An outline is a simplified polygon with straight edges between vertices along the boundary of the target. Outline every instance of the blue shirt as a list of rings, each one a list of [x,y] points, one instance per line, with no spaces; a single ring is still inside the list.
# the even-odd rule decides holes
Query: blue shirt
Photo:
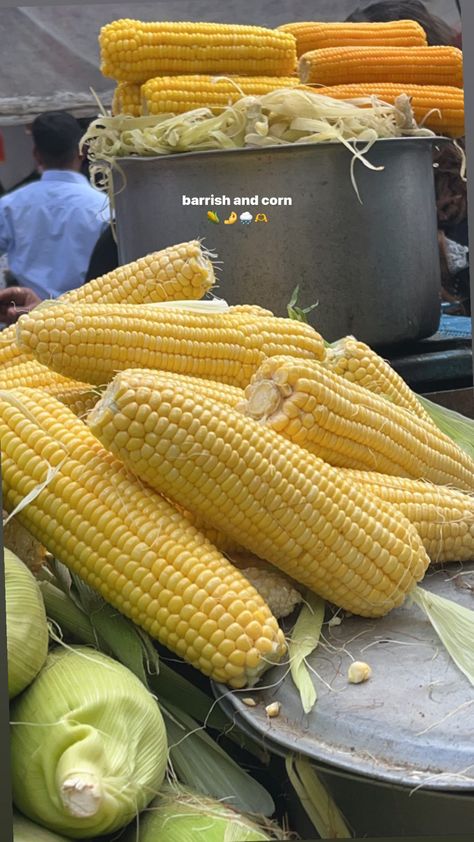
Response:
[[[68,170],[46,170],[40,180],[24,186],[0,199],[0,254],[7,254],[9,268],[20,285],[30,287],[41,299],[54,298],[62,293],[78,287],[84,282],[90,258],[95,244],[108,223],[109,213],[106,195],[93,188],[82,174]]]

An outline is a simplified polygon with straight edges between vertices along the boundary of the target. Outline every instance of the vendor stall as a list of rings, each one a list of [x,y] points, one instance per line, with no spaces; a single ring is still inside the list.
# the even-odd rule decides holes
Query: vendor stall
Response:
[[[26,313],[0,334],[0,421],[15,842],[80,839],[154,842],[192,839],[263,840],[470,833],[474,823],[474,421],[470,335],[462,318],[451,327],[440,300],[441,279],[433,151],[453,145],[464,179],[462,53],[457,47],[428,46],[425,31],[415,20],[376,24],[291,20],[256,20],[162,20],[151,7],[141,20],[106,19],[99,31],[101,103],[82,139],[94,184],[110,197],[120,267]]]

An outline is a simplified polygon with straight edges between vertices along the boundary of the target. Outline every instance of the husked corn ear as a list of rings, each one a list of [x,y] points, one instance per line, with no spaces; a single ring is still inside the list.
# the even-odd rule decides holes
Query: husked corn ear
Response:
[[[208,108],[218,113],[244,96],[262,96],[276,89],[302,86],[297,76],[227,76],[223,78],[201,75],[189,75],[187,76],[160,76],[149,80],[142,85],[141,94],[144,104],[144,113],[153,114],[173,113],[178,114],[198,108]]]
[[[335,466],[375,471],[388,474],[426,480],[439,485],[447,485],[466,491],[474,491],[474,461],[443,433],[408,410],[394,405],[357,384],[347,381],[317,362],[299,360],[275,356],[262,364],[246,391],[246,401],[240,409],[251,417],[259,420],[280,434]]]
[[[131,263],[120,267],[108,273],[58,297],[54,303],[59,301],[71,304],[111,304],[124,303],[143,304],[174,300],[187,300],[200,299],[215,283],[213,266],[208,254],[202,247],[198,240],[178,244],[150,254]],[[12,325],[0,333],[0,366],[14,361],[31,362],[32,356],[21,351],[16,344],[16,325]]]
[[[238,315],[240,314],[245,316],[250,315],[257,316],[274,316],[273,312],[258,305],[245,304],[241,305],[234,305],[229,308],[229,315]]]
[[[142,116],[142,104],[141,85],[139,84],[124,82],[119,82],[115,88],[112,101],[112,115],[126,114],[136,117]]]
[[[271,661],[278,661],[285,652],[284,636],[271,612],[253,587],[171,504],[133,478],[121,463],[104,450],[82,421],[55,399],[34,390],[23,389],[0,394],[0,436],[2,452],[2,478],[5,507],[11,512],[46,477],[50,465],[55,471],[37,497],[16,516],[51,553],[104,597],[107,601],[166,646],[207,675],[237,688],[253,682]]]
[[[388,505],[359,490],[338,471],[320,460],[309,459],[303,450],[268,428],[228,407],[197,397],[194,390],[167,385],[144,388],[132,373],[118,373],[86,420],[98,439],[127,465],[135,474],[177,504],[194,513],[288,575],[337,605],[362,616],[381,616],[403,602],[405,596],[423,576],[429,561],[415,529]]]
[[[346,380],[357,384],[375,394],[385,397],[397,406],[403,407],[429,423],[430,418],[415,394],[399,374],[392,368],[390,364],[364,343],[351,336],[346,336],[326,348],[326,353],[322,363],[325,367]]]
[[[385,82],[430,85],[442,85],[463,87],[463,62],[461,49],[449,46],[426,46],[406,48],[393,46],[377,47],[346,47],[318,49],[304,54],[299,61],[299,77],[304,84],[317,84],[328,86],[355,83],[373,83]]]
[[[22,362],[18,360],[0,367],[0,390],[25,387],[42,389],[53,395],[72,388],[90,390],[90,384],[77,382],[52,371],[32,358],[31,361]]]
[[[20,358],[0,368],[0,390],[20,388],[24,387],[40,389],[47,394],[54,396],[73,411],[76,415],[81,416],[87,413],[94,406],[99,394],[94,392],[89,384],[79,382],[65,377],[42,365],[33,358],[29,361],[22,362]]]
[[[346,46],[389,46],[410,47],[427,45],[427,37],[424,29],[419,23],[413,20],[399,20],[384,22],[316,22],[318,21],[288,23],[277,27],[278,30],[291,33],[295,38],[298,57],[307,52],[325,48],[336,48]]]
[[[145,22],[129,19],[119,19],[102,27],[99,37],[102,75],[121,81],[142,83],[155,76],[185,74],[228,74],[286,76],[294,71],[297,59],[295,41],[291,34],[262,27],[204,22]]]
[[[100,392],[91,388],[90,386],[84,387],[77,386],[53,392],[45,390],[47,394],[53,394],[55,398],[72,411],[78,418],[84,418],[94,406],[100,396]]]
[[[275,354],[288,354],[320,359],[324,354],[324,344],[318,333],[309,325],[284,318],[200,312],[155,306],[117,305],[73,306],[58,304],[53,308],[37,309],[21,317],[17,324],[17,339],[23,351],[34,354],[37,360],[64,375],[100,385],[109,381],[117,371],[129,368],[151,368],[196,376],[240,387],[247,385],[252,375],[264,359]]]
[[[215,282],[213,266],[208,253],[197,239],[168,247],[120,267],[56,299],[69,304],[91,303],[110,304],[123,303],[138,304],[157,303],[173,300],[198,300],[211,289]]]
[[[414,525],[423,542],[426,551],[432,563],[455,561],[474,561],[474,497],[466,493],[420,481],[369,472],[350,470],[343,470],[344,475],[350,480],[362,487],[367,488],[373,496],[391,504]]]
[[[144,386],[153,386],[154,383],[165,381],[178,387],[191,388],[195,390],[197,394],[204,398],[209,398],[223,404],[231,407],[235,407],[244,399],[245,395],[244,390],[240,388],[213,380],[205,379],[188,375],[150,369],[130,369],[129,372],[137,382],[139,378]]]
[[[441,135],[457,138],[464,136],[465,132],[464,123],[464,92],[462,88],[448,85],[437,85],[411,84],[392,82],[366,83],[339,85],[314,89],[318,94],[328,96],[340,100],[359,100],[375,96],[390,104],[394,104],[400,95],[405,94],[410,97],[412,108],[416,122]]]

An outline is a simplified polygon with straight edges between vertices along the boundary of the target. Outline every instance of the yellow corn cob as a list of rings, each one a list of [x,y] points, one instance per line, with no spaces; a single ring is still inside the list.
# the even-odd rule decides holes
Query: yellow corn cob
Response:
[[[0,389],[6,389],[21,388],[25,387],[42,389],[54,395],[58,392],[77,387],[90,390],[90,386],[88,384],[75,381],[51,371],[50,369],[34,360],[22,362],[17,359],[10,364],[0,367]]]
[[[70,379],[54,372],[34,359],[28,360],[29,355],[22,355],[10,363],[0,367],[0,390],[8,390],[18,388],[36,388],[55,397],[71,409],[77,416],[83,416],[93,407],[98,397],[98,392],[94,392],[89,384]],[[26,362],[22,361],[24,357],[28,358]]]
[[[370,82],[355,84],[339,85],[314,89],[319,94],[328,96],[340,100],[346,100],[365,98],[375,96],[392,105],[401,94],[407,94],[411,99],[411,104],[416,122],[442,135],[456,138],[464,136],[464,93],[462,88],[445,85],[420,85],[384,82],[378,83]]]
[[[157,377],[165,378],[166,382],[174,385],[178,388],[193,389],[196,395],[204,399],[209,399],[230,407],[235,407],[243,401],[245,396],[243,389],[214,381],[170,372],[160,372],[144,369],[130,369],[126,374],[133,375],[135,383],[139,380],[143,386],[153,387]],[[190,512],[181,509],[183,516],[211,542],[214,546],[227,555],[240,551],[242,547],[224,533],[217,530]]]
[[[463,69],[462,52],[458,48],[446,46],[406,47],[351,47],[329,48],[308,52],[299,59],[299,75],[302,83],[329,86],[353,83],[374,83],[384,82],[463,87]]]
[[[474,497],[452,489],[424,482],[370,472],[342,469],[345,476],[356,484],[368,489],[373,496],[391,504],[414,525],[422,540],[427,553],[433,563],[456,561],[474,561]]]
[[[426,34],[422,26],[413,20],[398,20],[386,22],[299,22],[288,23],[278,27],[278,30],[291,33],[295,37],[298,57],[307,52],[325,48],[338,48],[348,46],[395,46],[406,47],[427,46]]]
[[[234,305],[229,308],[229,315],[237,315],[241,314],[245,316],[249,315],[258,316],[274,316],[274,314],[269,310],[257,305],[243,304],[245,305]]]
[[[259,566],[239,567],[247,580],[253,585],[269,607],[276,619],[280,619],[288,616],[293,612],[297,605],[303,601],[302,596],[278,571],[271,569],[263,569]]]
[[[142,85],[141,92],[144,103],[144,113],[152,114],[173,113],[178,114],[197,108],[205,107],[218,112],[245,96],[261,96],[276,89],[301,86],[298,77],[239,76],[222,78],[199,75],[157,77],[149,80]]]
[[[101,58],[101,71],[104,76],[123,81],[142,83],[155,76],[185,74],[228,74],[285,76],[292,73],[296,64],[295,38],[287,33],[255,26],[201,22],[145,22],[121,18],[101,28],[99,39]]]
[[[5,507],[10,511],[46,477],[49,464],[56,472],[42,491],[17,517],[47,549],[125,615],[207,675],[238,688],[254,681],[271,660],[278,661],[285,651],[284,636],[265,603],[243,576],[163,498],[132,479],[121,463],[105,451],[84,424],[54,398],[26,388],[0,394],[0,436],[2,452],[2,476]]]
[[[117,371],[133,367],[162,369],[205,378],[241,387],[248,384],[252,375],[265,358],[279,353],[322,359],[325,345],[318,333],[310,325],[284,318],[207,313],[153,306],[118,305],[72,306],[59,303],[50,308],[39,308],[21,317],[17,324],[17,339],[23,351],[34,354],[38,361],[67,376],[100,385],[109,381]]]
[[[124,82],[119,82],[115,88],[112,101],[112,115],[127,114],[136,117],[142,116],[142,101],[141,88],[140,84]]]
[[[421,404],[416,395],[389,363],[381,357],[366,344],[351,336],[346,336],[326,348],[326,354],[322,362],[324,366],[346,380],[357,384],[375,394],[385,397],[397,406],[403,407],[428,422],[432,423],[430,417]]]
[[[198,240],[178,244],[150,254],[133,262],[118,268],[75,289],[60,296],[55,300],[72,304],[120,303],[125,302],[139,304],[176,300],[200,299],[214,284],[215,278],[212,264],[207,253]],[[16,326],[12,325],[0,333],[0,367],[20,357],[21,353],[16,344]],[[23,355],[21,361],[26,362],[33,357]]]
[[[94,406],[100,396],[100,392],[88,386],[87,388],[79,387],[73,387],[60,390],[54,393],[47,389],[43,391],[47,394],[51,394],[65,406],[69,408],[77,417],[84,418]]]
[[[276,357],[265,361],[252,379],[252,383],[246,390],[246,401],[241,410],[254,418],[263,421],[275,431],[335,466],[375,471],[388,474],[426,480],[439,485],[449,485],[460,490],[474,491],[474,461],[449,438],[410,411],[392,404],[355,383],[349,382],[317,362]]]
[[[321,596],[354,613],[373,617],[382,615],[403,602],[405,596],[422,577],[429,562],[416,530],[387,504],[373,498],[364,488],[363,493],[338,470],[317,459],[308,460],[305,451],[267,428],[228,407],[197,397],[193,389],[176,388],[157,377],[153,388],[145,388],[133,373],[118,373],[86,420],[92,431],[104,445],[123,460],[138,477],[245,546]]]

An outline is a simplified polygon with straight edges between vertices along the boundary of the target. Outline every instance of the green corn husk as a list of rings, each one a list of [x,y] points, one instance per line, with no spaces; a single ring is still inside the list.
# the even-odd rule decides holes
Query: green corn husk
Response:
[[[8,683],[9,699],[13,698],[26,688],[35,678],[44,664],[48,653],[48,628],[45,609],[40,589],[33,575],[23,562],[11,550],[5,549],[4,555],[8,670]]]
[[[149,649],[151,643],[148,636],[96,595],[76,577],[56,561],[54,581],[49,577],[40,583],[48,616],[60,629],[67,639],[92,646],[112,656],[125,665],[159,698],[161,709],[165,713],[171,765],[183,784],[199,790],[202,795],[217,799],[225,799],[237,809],[267,816],[273,814],[275,806],[271,797],[264,787],[247,773],[209,734],[203,725],[225,734],[264,763],[268,757],[262,749],[229,721],[212,698],[163,662],[158,663],[156,650],[152,659]]]
[[[418,400],[436,425],[443,433],[449,437],[463,450],[474,459],[474,420],[467,417],[453,410],[437,404],[422,396],[418,395]]]
[[[85,839],[117,830],[128,824],[137,813],[149,804],[163,782],[167,763],[167,741],[163,718],[156,701],[131,671],[112,659],[87,647],[57,648],[50,653],[40,674],[33,684],[11,704],[11,765],[13,802],[24,815],[51,830],[75,838]]]
[[[209,842],[263,842],[267,840],[284,839],[283,831],[273,824],[245,816],[215,800],[209,799],[177,785],[168,785],[162,789],[160,795],[129,829],[122,842],[186,842],[196,842],[199,838]]]
[[[58,835],[32,822],[14,810],[13,819],[13,842],[68,842],[67,837]]]

